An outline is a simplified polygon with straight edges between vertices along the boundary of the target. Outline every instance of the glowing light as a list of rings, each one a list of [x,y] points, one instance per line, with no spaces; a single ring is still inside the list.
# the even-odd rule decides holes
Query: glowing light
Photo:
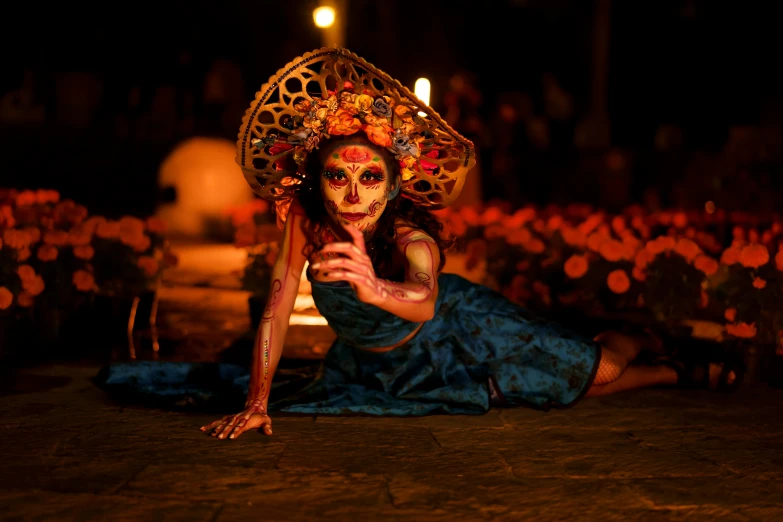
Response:
[[[426,78],[420,78],[416,80],[414,90],[415,95],[426,105],[430,105],[430,100],[431,86],[430,81]],[[426,113],[420,111],[418,116],[426,116]]]
[[[705,205],[705,209],[708,214],[712,214],[716,211],[716,206],[714,202],[712,201],[707,201]]]
[[[330,27],[334,24],[336,16],[335,11],[332,7],[326,6],[320,6],[313,11],[313,18],[316,26],[320,28],[326,28]]]
[[[320,315],[316,316],[292,313],[289,320],[289,325],[304,325],[313,326],[328,325],[328,323],[324,317]]]

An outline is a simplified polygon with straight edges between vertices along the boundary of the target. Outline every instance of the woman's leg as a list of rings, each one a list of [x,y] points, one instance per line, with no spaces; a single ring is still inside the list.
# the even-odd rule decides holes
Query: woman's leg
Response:
[[[615,380],[603,383],[598,383],[598,376],[601,372],[600,365],[604,364],[603,357],[599,367],[599,371],[593,384],[588,390],[585,396],[587,397],[605,395],[641,388],[666,385],[672,386],[677,384],[678,376],[674,369],[664,365],[650,366],[630,366],[620,373]],[[709,373],[713,374],[712,367],[717,365],[711,365]]]
[[[678,375],[674,369],[666,365],[644,366],[629,366],[628,358],[633,354],[629,352],[621,354],[604,345],[599,366],[593,383],[586,394],[586,397],[604,395],[653,386],[672,386],[678,384]],[[722,364],[709,364],[710,386],[716,387],[722,370]],[[733,371],[726,376],[726,384],[731,385],[737,377]]]

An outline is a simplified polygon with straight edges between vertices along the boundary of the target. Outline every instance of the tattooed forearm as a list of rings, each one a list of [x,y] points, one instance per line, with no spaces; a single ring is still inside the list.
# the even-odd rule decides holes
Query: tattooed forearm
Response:
[[[409,262],[408,273],[408,283],[398,283],[390,281],[383,281],[383,285],[391,298],[408,303],[421,303],[426,301],[432,296],[432,282],[434,271],[434,255],[432,249],[433,244],[429,241],[407,241],[411,236],[403,237],[400,242],[404,245],[404,253]],[[415,254],[409,253],[408,249],[413,245],[417,245]],[[418,280],[418,285],[412,282]]]

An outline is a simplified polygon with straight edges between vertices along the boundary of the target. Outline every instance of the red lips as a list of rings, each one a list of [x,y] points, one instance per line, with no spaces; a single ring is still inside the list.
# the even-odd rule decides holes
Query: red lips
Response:
[[[362,219],[366,217],[368,215],[364,213],[340,213],[340,216],[345,219],[349,221],[357,221]]]

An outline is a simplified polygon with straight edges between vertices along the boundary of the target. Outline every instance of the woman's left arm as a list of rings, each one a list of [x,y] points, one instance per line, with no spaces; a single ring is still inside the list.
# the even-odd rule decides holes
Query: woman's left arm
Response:
[[[311,269],[323,271],[325,279],[334,281],[347,280],[352,286],[360,301],[371,304],[412,322],[423,322],[431,319],[434,315],[438,291],[437,284],[437,268],[439,264],[439,250],[434,240],[423,232],[412,230],[399,238],[398,243],[402,249],[406,260],[405,282],[400,283],[377,278],[367,251],[362,233],[352,226],[346,228],[352,237],[353,243],[341,242],[324,245],[322,252],[331,252],[344,255],[343,257],[313,264]]]

